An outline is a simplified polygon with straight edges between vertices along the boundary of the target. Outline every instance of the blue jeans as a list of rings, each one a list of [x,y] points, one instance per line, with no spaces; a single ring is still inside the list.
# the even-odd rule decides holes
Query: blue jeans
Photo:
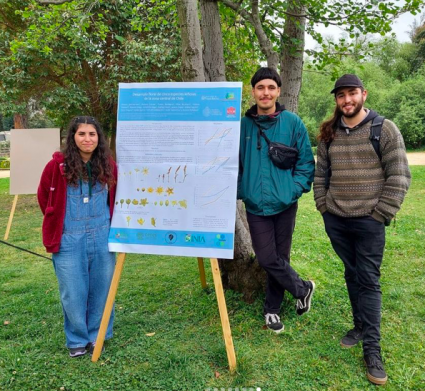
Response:
[[[87,196],[88,187],[84,183],[83,186],[75,187],[68,186],[67,208],[63,233],[59,252],[52,255],[53,262],[59,285],[60,297],[64,315],[64,326],[67,348],[85,347],[88,343],[96,340],[115,266],[115,254],[108,251],[108,237],[110,224],[109,211],[106,200],[107,191],[100,186],[94,186],[92,198]],[[111,339],[114,314],[113,310],[108,327],[105,339]]]
[[[385,243],[385,225],[369,216],[354,218],[343,218],[325,211],[323,217],[327,234],[335,251],[344,263],[345,269],[345,279],[353,314],[353,321],[355,326],[362,328],[363,332],[363,348],[364,354],[379,353],[380,349],[381,296],[380,283],[380,267],[382,262]]]

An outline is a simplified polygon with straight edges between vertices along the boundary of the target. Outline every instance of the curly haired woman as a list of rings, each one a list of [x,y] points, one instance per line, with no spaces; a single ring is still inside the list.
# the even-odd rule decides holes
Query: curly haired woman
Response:
[[[95,118],[87,116],[74,117],[69,126],[64,151],[54,153],[52,159],[46,166],[42,174],[37,194],[40,207],[44,216],[42,229],[43,241],[46,251],[52,253],[53,264],[59,285],[60,297],[64,315],[64,328],[70,357],[79,357],[93,350],[115,266],[115,254],[108,251],[108,236],[114,203],[117,178],[117,167],[111,156],[104,134],[99,123]],[[113,312],[106,332],[106,339],[112,338]]]

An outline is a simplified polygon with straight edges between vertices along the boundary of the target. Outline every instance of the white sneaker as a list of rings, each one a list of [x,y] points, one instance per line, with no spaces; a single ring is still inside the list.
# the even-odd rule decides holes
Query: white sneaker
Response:
[[[271,330],[276,333],[280,333],[284,330],[284,326],[281,321],[279,316],[277,314],[273,314],[267,313],[265,316],[266,326]]]

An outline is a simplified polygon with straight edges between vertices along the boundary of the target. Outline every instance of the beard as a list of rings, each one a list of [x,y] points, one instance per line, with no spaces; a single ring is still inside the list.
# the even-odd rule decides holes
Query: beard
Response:
[[[351,111],[347,112],[343,110],[344,109],[340,107],[342,106],[338,106],[338,110],[339,114],[347,118],[351,118],[356,116],[363,108],[363,105],[365,100],[362,98],[359,102],[355,102]]]

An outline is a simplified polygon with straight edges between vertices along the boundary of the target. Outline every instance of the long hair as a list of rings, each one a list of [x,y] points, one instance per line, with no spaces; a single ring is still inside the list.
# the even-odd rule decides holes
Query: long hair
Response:
[[[98,144],[96,148],[93,152],[90,160],[92,183],[93,184],[97,181],[102,184],[106,184],[110,187],[115,184],[115,179],[113,173],[113,168],[110,162],[111,157],[111,153],[106,141],[103,131],[99,123],[94,117],[86,116],[79,116],[72,119],[68,127],[66,142],[63,152],[65,163],[65,175],[68,183],[77,186],[80,179],[87,181],[88,177],[86,166],[81,157],[80,152],[75,142],[75,135],[80,125],[85,124],[94,125],[98,136]]]
[[[342,115],[342,114],[340,110],[336,105],[333,116],[329,119],[323,122],[320,126],[320,131],[318,136],[317,137],[319,141],[330,142],[334,140],[335,134],[336,129]]]
[[[335,133],[339,122],[343,114],[343,113],[338,107],[338,105],[336,105],[333,116],[329,119],[321,123],[319,130],[320,130],[318,137],[316,138],[320,141],[329,142],[333,141],[335,137]],[[345,86],[341,86],[333,93],[336,99],[337,92]],[[364,87],[355,87],[360,89],[363,93]],[[363,99],[362,105],[365,103]]]

